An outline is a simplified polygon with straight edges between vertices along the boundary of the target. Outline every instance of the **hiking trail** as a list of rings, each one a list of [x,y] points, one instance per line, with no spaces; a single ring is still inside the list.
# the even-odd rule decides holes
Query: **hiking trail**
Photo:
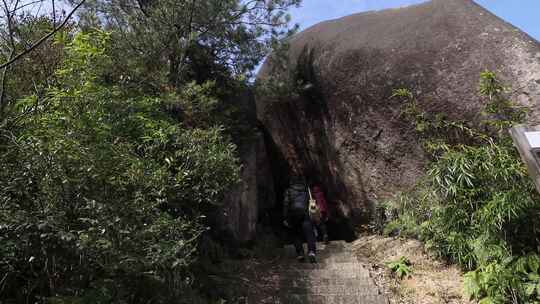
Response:
[[[319,243],[317,245],[318,252],[316,265],[307,262],[301,263],[296,261],[294,248],[291,244],[283,249],[283,253],[273,265],[257,273],[258,287],[251,290],[252,295],[248,297],[246,303],[253,304],[257,303],[276,304],[388,304],[388,300],[380,291],[370,276],[369,266],[358,260],[350,245],[342,241],[336,241],[326,245]]]

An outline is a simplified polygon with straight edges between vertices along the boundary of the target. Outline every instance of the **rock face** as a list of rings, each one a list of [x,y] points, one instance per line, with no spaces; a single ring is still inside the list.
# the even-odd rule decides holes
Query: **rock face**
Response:
[[[226,199],[225,205],[222,210],[220,228],[235,241],[242,243],[253,240],[256,236],[259,221],[269,209],[274,208],[275,196],[272,175],[267,155],[264,139],[261,133],[257,133],[256,136],[242,147],[240,152],[242,165],[241,172],[241,182],[234,188],[229,193]]]
[[[404,8],[357,14],[318,24],[294,36],[288,53],[292,69],[299,70],[297,63],[306,58],[312,75],[311,83],[316,89],[315,95],[308,87],[308,93],[280,102],[263,97],[257,98],[257,116],[266,129],[281,158],[301,164],[306,175],[320,179],[332,201],[340,200],[356,214],[371,210],[376,203],[412,186],[425,170],[426,157],[411,123],[401,116],[404,105],[402,100],[391,98],[393,89],[407,87],[417,96],[419,108],[429,113],[442,113],[451,119],[477,120],[484,102],[477,93],[480,72],[490,69],[515,89],[514,98],[532,109],[529,122],[540,123],[540,43],[469,0],[435,0],[423,4]],[[276,72],[271,59],[266,61],[259,74],[259,79],[264,79]]]
[[[223,208],[216,208],[217,212],[211,219],[211,226],[217,237],[226,239],[235,243],[244,243],[254,240],[258,231],[258,225],[275,205],[275,196],[273,174],[271,170],[269,156],[266,146],[265,135],[257,129],[257,121],[254,97],[248,90],[244,90],[228,102],[236,104],[240,116],[235,118],[243,124],[233,136],[236,141],[241,167],[240,175],[241,181],[234,187],[230,189],[224,199]]]

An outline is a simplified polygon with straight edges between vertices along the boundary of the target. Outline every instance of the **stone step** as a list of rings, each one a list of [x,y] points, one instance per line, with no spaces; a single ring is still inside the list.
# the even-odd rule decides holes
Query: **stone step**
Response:
[[[295,251],[292,245],[285,246],[282,253],[278,258],[278,262],[273,267],[268,274],[275,278],[275,284],[269,291],[268,297],[253,304],[353,304],[388,304],[386,298],[382,295],[370,276],[369,267],[358,260],[349,245],[343,241],[327,244],[317,243],[317,263],[299,263],[295,258]]]
[[[327,244],[321,243],[317,243],[316,247],[318,252],[326,252],[324,251],[333,252],[342,252],[347,246],[346,242],[342,241],[334,241]],[[291,254],[289,255],[293,255],[296,253],[293,245],[286,245],[285,244],[284,249],[285,252]],[[305,251],[307,248],[305,242],[303,246],[304,246]]]
[[[281,297],[276,303],[283,304],[351,304],[387,304],[388,302],[383,296],[379,295],[364,295],[360,294],[343,296],[341,295],[307,295],[289,294]]]
[[[370,280],[370,276],[369,272],[365,271],[358,271],[354,269],[344,270],[332,270],[330,271],[322,269],[314,269],[307,272],[306,271],[292,270],[285,270],[281,271],[279,275],[282,281],[289,280],[293,280],[297,279],[302,280],[332,280],[338,278],[344,280],[349,279]]]
[[[329,259],[337,260],[338,261],[341,259],[348,259],[352,261],[358,261],[357,257],[353,254],[345,252],[322,252],[318,251],[316,254],[317,260],[322,261]],[[281,256],[281,261],[285,262],[290,261],[295,261],[296,255],[296,254],[285,254]]]
[[[363,265],[356,261],[351,262],[329,263],[320,262],[316,263],[308,263],[306,262],[302,263],[298,262],[294,264],[288,264],[290,269],[297,269],[301,271],[306,270],[316,269],[333,270],[343,270],[354,269],[360,271],[367,271]]]
[[[316,256],[320,259],[339,258],[348,258],[352,259],[356,261],[357,259],[355,255],[344,252],[320,252],[320,251],[316,253]],[[283,256],[283,259],[294,258],[296,257],[296,253],[295,255],[291,255]]]
[[[280,270],[281,273],[288,274],[310,274],[317,275],[326,273],[331,273],[339,277],[341,273],[345,274],[350,273],[354,273],[358,274],[365,273],[369,274],[369,270],[361,265],[353,262],[345,262],[341,263],[300,263],[288,265],[284,265]]]
[[[284,293],[293,294],[318,295],[333,295],[337,296],[342,295],[379,295],[379,291],[377,287],[372,283],[366,282],[348,282],[346,283],[336,282],[325,285],[323,284],[319,285],[305,284],[305,282],[300,282],[302,283],[297,285],[291,284],[288,286],[281,288],[280,292]]]
[[[292,287],[301,287],[324,286],[340,286],[354,288],[359,287],[370,287],[375,286],[374,283],[369,280],[367,276],[363,277],[334,277],[329,276],[321,277],[312,276],[310,277],[282,277],[280,280],[280,284],[283,288]]]
[[[358,263],[358,260],[353,256],[342,254],[338,254],[340,255],[332,255],[328,256],[324,255],[316,255],[317,264],[325,264],[348,263]],[[291,267],[293,267],[298,264],[303,264],[301,263],[297,262],[296,257],[287,257],[289,258],[282,259],[281,262],[282,264],[291,265]]]
[[[326,244],[323,242],[318,242],[316,243],[317,247],[322,248],[333,248],[349,246],[347,245],[349,244],[344,241],[332,241],[327,244]],[[289,246],[293,247],[293,244],[287,244],[284,246]],[[306,245],[305,241],[303,244]]]

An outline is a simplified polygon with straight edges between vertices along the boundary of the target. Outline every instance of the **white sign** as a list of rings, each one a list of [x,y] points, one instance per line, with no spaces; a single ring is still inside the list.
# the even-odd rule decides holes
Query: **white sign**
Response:
[[[509,131],[515,146],[518,150],[523,161],[527,166],[528,172],[531,178],[534,182],[537,190],[540,194],[540,126],[534,126],[518,125],[511,128]]]
[[[535,131],[533,132],[526,132],[524,133],[527,140],[529,144],[532,149],[539,148],[540,148],[540,131]]]

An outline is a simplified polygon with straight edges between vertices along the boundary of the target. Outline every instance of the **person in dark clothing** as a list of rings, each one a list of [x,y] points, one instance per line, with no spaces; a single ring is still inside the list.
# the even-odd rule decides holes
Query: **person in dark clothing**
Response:
[[[314,232],[314,227],[310,219],[308,212],[308,189],[304,180],[299,177],[292,177],[289,188],[286,191],[284,197],[283,209],[284,225],[290,229],[293,235],[294,244],[296,251],[298,260],[303,262],[304,258],[303,237],[306,239],[308,246],[308,257],[311,263],[316,263],[316,240]]]
[[[321,212],[321,222],[316,226],[320,229],[324,243],[328,244],[329,241],[328,236],[327,226],[326,224],[329,218],[328,207],[326,199],[324,193],[320,187],[316,183],[312,188],[312,193],[315,200]]]

